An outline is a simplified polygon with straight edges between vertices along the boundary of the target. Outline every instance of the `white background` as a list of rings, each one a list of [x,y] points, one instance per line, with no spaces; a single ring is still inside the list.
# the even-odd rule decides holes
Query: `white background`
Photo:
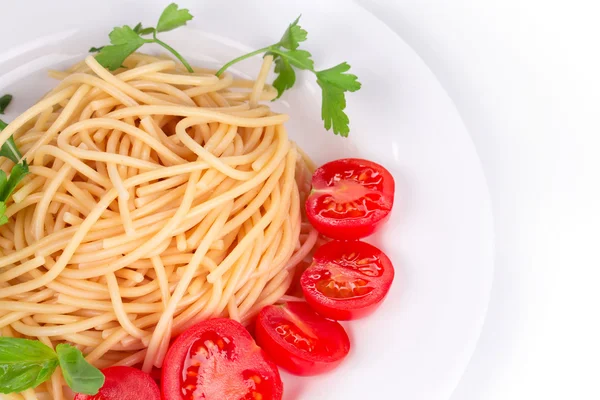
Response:
[[[600,16],[598,1],[518,0],[413,0],[409,1],[361,0],[361,4],[385,22],[416,50],[437,76],[456,104],[472,136],[483,164],[492,197],[496,228],[496,269],[488,315],[476,353],[452,400],[600,399],[600,259],[599,255],[600,229]]]
[[[600,399],[600,253],[597,249],[600,242],[600,19],[598,0],[356,0],[396,31],[426,62],[454,101],[473,139],[482,162],[492,197],[496,239],[496,267],[488,316],[475,354],[452,400]],[[9,36],[4,41],[18,40]]]

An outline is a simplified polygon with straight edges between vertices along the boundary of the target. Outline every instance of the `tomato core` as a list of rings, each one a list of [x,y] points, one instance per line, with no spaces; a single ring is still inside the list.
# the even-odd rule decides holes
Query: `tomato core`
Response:
[[[267,400],[272,398],[271,387],[266,378],[259,373],[250,369],[239,368],[234,363],[238,357],[236,347],[232,338],[227,336],[222,336],[212,330],[201,335],[190,347],[184,362],[180,379],[182,399],[187,400],[216,399],[226,393],[228,398],[244,400]],[[220,382],[216,386],[214,382]]]

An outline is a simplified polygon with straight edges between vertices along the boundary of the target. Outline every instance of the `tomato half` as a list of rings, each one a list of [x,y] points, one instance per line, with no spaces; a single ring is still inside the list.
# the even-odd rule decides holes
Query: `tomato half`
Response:
[[[327,163],[317,169],[312,178],[312,190],[305,204],[307,216],[312,225],[322,234],[331,238],[342,240],[351,240],[363,238],[371,234],[383,223],[388,219],[393,205],[395,184],[392,175],[382,166],[370,161],[359,159],[342,159]]]
[[[138,400],[142,399],[147,400],[161,400],[160,389],[151,376],[138,369],[124,366],[114,366],[103,369],[102,372],[105,376],[105,383],[96,395],[76,394],[74,400]]]
[[[381,250],[367,243],[359,241],[351,242],[332,241],[324,245],[315,252],[313,263],[302,275],[300,282],[306,300],[311,307],[323,316],[337,320],[347,320],[356,319],[367,315],[375,309],[387,294],[394,278],[394,269],[390,260]]]
[[[205,321],[191,327],[179,336],[170,347],[163,363],[161,384],[164,400],[281,400],[283,391],[283,385],[276,365],[267,359],[265,354],[256,344],[246,329],[239,323],[229,319],[220,318]]]
[[[273,305],[264,307],[259,313],[256,323],[256,338],[258,343],[278,365],[297,375],[313,375],[329,371],[335,367],[343,360],[350,350],[350,344],[348,336],[343,327],[337,322],[326,319],[316,313],[305,302],[289,302],[282,305]]]

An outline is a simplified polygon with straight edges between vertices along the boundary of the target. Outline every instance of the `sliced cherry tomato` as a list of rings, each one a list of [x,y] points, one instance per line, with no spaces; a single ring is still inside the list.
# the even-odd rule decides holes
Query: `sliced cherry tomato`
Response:
[[[152,378],[153,380],[159,384],[160,384],[160,382],[162,374],[162,370],[159,368],[153,367],[149,374]]]
[[[348,320],[360,318],[372,312],[386,296],[394,278],[394,269],[390,260],[383,252],[374,246],[361,241],[349,242],[331,241],[317,250],[313,258],[313,263],[302,275],[300,282],[306,300],[312,308],[325,317],[337,320]]]
[[[283,385],[276,365],[267,359],[265,354],[256,344],[246,329],[239,323],[229,319],[220,318],[205,321],[191,327],[177,338],[168,350],[163,364],[161,384],[164,400],[281,400],[283,391]]]
[[[383,223],[388,219],[393,205],[395,184],[392,175],[382,166],[370,161],[359,159],[342,159],[327,163],[317,169],[312,178],[312,191],[305,204],[307,216],[312,225],[322,234],[331,238],[342,240],[353,240],[362,238],[371,234]]]
[[[258,344],[265,350],[278,365],[297,375],[313,375],[328,371],[335,367],[343,360],[350,350],[350,344],[348,336],[342,326],[337,322],[326,319],[316,313],[305,302],[289,302],[282,305],[273,305],[264,307],[259,313],[256,323],[256,336]]]
[[[142,399],[147,400],[160,400],[161,396],[160,391],[158,386],[149,374],[135,368],[123,366],[114,366],[101,370],[105,377],[105,383],[96,395],[75,394],[75,400],[138,400]]]

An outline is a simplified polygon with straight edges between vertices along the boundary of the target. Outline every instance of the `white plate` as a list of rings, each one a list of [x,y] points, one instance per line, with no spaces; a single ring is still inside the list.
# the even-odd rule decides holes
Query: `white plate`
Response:
[[[303,12],[302,26],[310,32],[306,47],[311,50],[319,68],[347,60],[364,85],[360,92],[348,96],[352,132],[347,140],[324,131],[320,117],[320,92],[311,75],[300,74],[298,85],[276,107],[290,112],[289,133],[318,163],[345,156],[356,156],[376,160],[390,169],[397,182],[397,202],[390,222],[372,240],[387,252],[397,268],[397,278],[385,304],[371,317],[347,324],[353,347],[347,359],[336,371],[319,377],[297,378],[284,373],[286,400],[389,399],[447,400],[463,372],[474,349],[485,316],[493,271],[492,219],[487,188],[477,154],[453,104],[425,64],[400,38],[365,10],[352,3],[305,1],[298,2],[264,1],[259,2],[181,1],[196,17],[190,27],[164,35],[165,40],[195,62],[218,65],[250,49],[258,48],[278,40],[288,23]],[[3,20],[0,47],[0,93],[11,92],[16,98],[6,118],[14,118],[54,84],[44,75],[47,68],[64,66],[82,57],[90,46],[104,44],[111,27],[121,24],[154,23],[167,1],[157,0],[142,2],[107,0],[98,2],[53,1],[49,2],[19,1],[1,5]],[[236,66],[239,73],[255,76],[261,61],[257,58]]]

